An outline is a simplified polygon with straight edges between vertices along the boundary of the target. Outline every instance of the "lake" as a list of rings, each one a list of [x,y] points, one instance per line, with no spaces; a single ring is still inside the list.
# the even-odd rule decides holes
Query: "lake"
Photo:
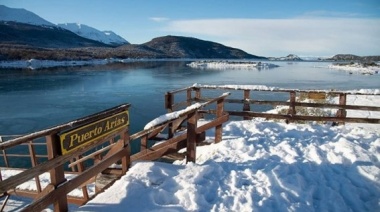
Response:
[[[346,72],[329,69],[326,62],[269,62],[280,66],[276,68],[256,70],[235,70],[231,69],[221,70],[208,70],[194,69],[187,66],[188,61],[146,61],[144,62],[132,62],[124,64],[119,63],[101,66],[73,67],[33,70],[0,69],[0,135],[18,135],[25,134],[70,121],[74,119],[92,114],[123,103],[131,103],[130,114],[132,133],[141,130],[147,122],[165,113],[164,104],[164,94],[168,91],[193,85],[194,83],[207,84],[242,84],[274,86],[284,88],[311,89],[337,89],[341,90],[365,88],[380,88],[380,74],[369,76],[355,74],[351,75]]]

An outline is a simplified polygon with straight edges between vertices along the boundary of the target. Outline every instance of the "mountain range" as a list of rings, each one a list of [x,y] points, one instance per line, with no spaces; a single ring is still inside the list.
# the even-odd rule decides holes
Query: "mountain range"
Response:
[[[190,37],[172,36],[171,35],[155,38],[148,42],[141,44],[131,44],[126,40],[112,31],[102,31],[83,24],[74,23],[54,24],[27,10],[10,8],[0,5],[0,60],[48,59],[51,60],[80,60],[114,58],[184,58],[223,59],[262,59],[296,61],[303,60],[296,55],[291,54],[285,57],[281,57],[277,58],[273,57],[267,58],[250,54],[241,50],[213,42]],[[340,54],[329,58],[318,58],[318,60],[341,61],[380,61],[380,56],[370,56],[362,57],[354,55]]]
[[[70,23],[58,24],[56,25],[44,19],[32,12],[28,11],[24,9],[20,9],[10,8],[0,4],[0,21],[5,22],[11,22],[29,24],[37,26],[43,26],[56,27],[66,29],[82,37],[100,42],[108,45],[117,46],[130,43],[115,33],[111,31],[101,31],[92,27],[83,24],[75,23]]]
[[[139,45],[130,43],[120,36],[110,31],[101,31],[87,25],[70,23],[56,25],[25,9],[15,9],[0,5],[0,60],[46,59],[53,60],[74,60],[93,59],[116,58],[201,58],[240,59],[244,58],[251,59],[264,59],[266,58],[249,54],[239,49],[228,47],[218,43],[202,40],[195,38],[175,36],[166,36],[155,38],[148,42]]]

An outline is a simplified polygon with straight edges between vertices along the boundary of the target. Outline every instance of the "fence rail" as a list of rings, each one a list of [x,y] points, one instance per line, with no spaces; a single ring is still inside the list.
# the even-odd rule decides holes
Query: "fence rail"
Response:
[[[242,110],[226,110],[227,113],[232,116],[240,116],[249,119],[259,117],[269,119],[283,119],[288,122],[293,121],[312,121],[333,122],[333,125],[338,124],[343,124],[348,122],[355,123],[359,123],[380,124],[380,118],[354,117],[347,117],[347,110],[376,111],[380,111],[380,107],[376,106],[358,105],[347,105],[347,96],[352,95],[380,96],[379,92],[375,93],[371,93],[366,90],[362,91],[346,91],[324,90],[309,90],[287,89],[276,88],[264,86],[227,86],[205,85],[194,85],[194,86],[167,92],[165,98],[165,106],[168,111],[174,111],[180,108],[193,103],[194,102],[203,102],[208,100],[209,98],[202,96],[203,92],[211,90],[224,90],[242,92],[241,97],[243,98],[229,98],[225,99],[225,104],[242,104]],[[336,116],[328,116],[306,115],[298,114],[297,111],[303,108],[320,108],[337,109]],[[252,111],[251,106],[252,105],[287,106],[288,108],[285,114],[278,114],[256,111]],[[289,101],[273,100],[265,100],[255,99],[251,97],[254,93],[288,93],[288,97]],[[334,104],[325,102],[321,103],[317,102],[302,102],[296,99],[305,94],[306,98],[323,100],[328,96],[337,96],[339,99],[339,104]],[[175,97],[181,95],[185,96],[185,101],[176,102],[174,101]],[[215,111],[211,110],[205,110],[201,113],[215,114]],[[195,96],[191,96],[191,91],[195,91]]]
[[[74,150],[67,154],[59,153],[59,136],[72,130],[78,130],[98,122],[103,119],[129,109],[129,104],[117,107],[65,124],[45,130],[10,140],[0,144],[0,149],[4,151],[26,144],[30,146],[33,139],[45,138],[48,160],[42,163],[36,163],[37,153],[31,150],[28,155],[34,162],[32,167],[6,179],[0,179],[0,194],[5,195],[4,204],[8,200],[9,196],[14,194],[14,190],[19,194],[31,197],[35,200],[25,207],[22,211],[41,211],[53,203],[54,211],[67,211],[69,202],[79,204],[83,204],[91,198],[85,185],[95,182],[94,178],[101,173],[114,173],[119,177],[125,174],[131,162],[138,160],[155,160],[165,155],[176,152],[183,148],[187,148],[186,160],[195,162],[196,154],[196,146],[205,139],[205,131],[215,126],[215,143],[222,140],[222,124],[230,118],[223,110],[224,99],[230,94],[226,93],[218,97],[209,100],[192,108],[176,114],[173,118],[169,118],[145,130],[129,135],[128,127],[124,127],[109,135],[90,141],[84,146]],[[197,126],[199,116],[198,110],[204,107],[215,105],[216,117],[205,125]],[[34,178],[38,188],[36,192],[16,190],[17,186]],[[81,188],[83,193],[83,199],[66,197],[69,192],[77,188]],[[47,172],[51,173],[50,184],[42,187],[39,176]],[[141,151],[131,156],[130,146],[131,142],[141,142]],[[76,172],[77,176],[70,180],[65,177],[65,166],[72,169],[71,174]],[[165,130],[170,131],[168,138],[158,138],[159,133]],[[162,140],[159,144],[152,146],[148,145],[150,140]],[[111,165],[120,162],[122,168],[110,169]],[[93,159],[93,165],[86,167],[85,162]],[[19,155],[8,155],[4,153],[6,159],[11,156],[21,156]],[[97,190],[95,195],[102,191]]]
[[[119,177],[126,173],[131,163],[138,160],[156,160],[168,154],[175,153],[186,147],[186,162],[195,162],[196,156],[196,146],[200,145],[205,139],[205,131],[215,127],[214,139],[216,143],[222,141],[222,124],[228,121],[232,115],[249,119],[257,117],[272,119],[285,119],[288,123],[299,120],[316,121],[328,121],[341,124],[348,122],[380,124],[380,119],[376,118],[354,117],[347,117],[347,110],[357,110],[380,111],[380,106],[347,105],[347,95],[380,95],[361,92],[326,91],[279,89],[265,87],[223,86],[205,86],[195,85],[165,93],[165,107],[168,113],[159,121],[149,127],[130,136],[128,125],[123,125],[109,133],[85,142],[82,147],[77,140],[78,146],[65,152],[63,148],[71,147],[76,137],[72,132],[82,133],[82,140],[95,135],[97,127],[103,127],[99,124],[113,117],[115,127],[117,124],[116,117],[129,110],[129,104],[125,104],[64,124],[34,133],[29,134],[0,143],[1,155],[4,159],[6,167],[10,167],[10,162],[13,158],[30,157],[31,167],[6,179],[1,178],[1,171],[5,169],[0,167],[0,194],[4,199],[1,211],[11,195],[20,194],[34,198],[33,202],[25,207],[23,211],[40,211],[52,204],[55,211],[67,211],[69,202],[79,204],[83,204],[92,197],[87,189],[89,183],[96,183],[100,174],[112,174]],[[330,108],[338,110],[334,116],[325,117],[296,114],[301,107],[322,108]],[[325,99],[327,95],[335,95],[339,97],[339,104],[300,102],[299,97],[304,94],[311,98]],[[253,111],[251,105],[286,106],[286,114],[278,114]],[[284,93],[288,95],[289,101],[279,100],[264,100],[252,98],[257,96],[254,92]],[[224,90],[240,92],[241,98],[233,98],[230,93],[224,93],[215,98],[208,98],[202,95],[205,90],[213,90],[217,92]],[[16,189],[19,185],[32,179],[36,181],[36,191],[21,191]],[[50,172],[50,180],[48,186],[43,186],[40,181],[40,175]],[[82,191],[82,198],[67,197],[68,192],[78,188]],[[141,150],[132,156],[130,148],[132,142],[138,142]],[[213,117],[205,124],[199,125],[197,121],[205,115]],[[10,152],[14,148],[19,148],[24,145],[27,149],[24,154]],[[65,174],[69,168],[77,176],[68,180]],[[239,110],[226,110],[226,105],[242,105]],[[69,144],[63,143],[65,134],[72,136]],[[95,195],[106,187],[96,187]],[[109,167],[115,163],[121,165],[116,168]],[[162,137],[161,132],[166,132],[168,136]],[[46,158],[41,162],[39,158]],[[111,180],[106,186],[112,184]],[[123,119],[120,123],[125,124]],[[176,97],[180,97],[178,102]]]

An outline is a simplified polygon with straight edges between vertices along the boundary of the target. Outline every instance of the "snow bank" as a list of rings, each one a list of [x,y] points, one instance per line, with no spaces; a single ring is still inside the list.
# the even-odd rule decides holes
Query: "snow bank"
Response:
[[[218,70],[233,69],[248,69],[246,70],[255,69],[261,69],[278,67],[279,66],[273,64],[267,63],[258,62],[246,61],[230,61],[227,60],[223,61],[195,61],[188,64],[186,65],[193,68],[204,69],[214,69]]]
[[[282,123],[246,121],[229,122],[224,128],[224,139],[220,143],[197,148],[197,164],[180,161],[174,165],[157,162],[138,162],[134,164],[128,173],[107,190],[77,210],[80,211],[124,211],[127,207],[137,211],[319,211],[380,211],[380,205],[380,134],[357,128],[341,127],[332,128],[328,126],[312,125],[287,125]]]
[[[353,73],[367,75],[379,74],[380,70],[380,66],[364,66],[363,64],[357,63],[348,64],[332,64],[328,66],[328,68],[333,69],[345,71],[350,73],[351,74]]]
[[[4,61],[0,61],[0,68],[16,68],[37,69],[45,68],[60,67],[80,66],[89,65],[102,65],[119,62],[120,63],[125,63],[134,61],[138,61],[137,60],[131,59],[123,59],[109,58],[108,59],[104,59],[82,60],[70,60],[66,61],[46,60],[42,60],[34,59],[26,60]]]
[[[195,87],[209,88],[216,89],[223,89],[248,90],[269,91],[278,90],[282,88],[269,86],[263,85],[204,85],[196,83],[192,85]]]

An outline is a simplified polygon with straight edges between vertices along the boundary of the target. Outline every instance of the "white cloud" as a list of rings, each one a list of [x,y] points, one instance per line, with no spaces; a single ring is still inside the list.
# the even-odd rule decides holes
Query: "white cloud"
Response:
[[[213,41],[222,43],[222,44],[242,49],[252,54],[268,56],[282,56],[285,54],[293,53],[303,55],[331,55],[339,53],[349,53],[361,55],[380,55],[380,19],[318,18],[298,18],[294,19],[219,19],[187,20],[169,21],[164,29],[173,34],[180,34],[202,38],[206,37]]]
[[[156,22],[164,22],[169,20],[169,18],[163,17],[150,17],[149,19]]]

